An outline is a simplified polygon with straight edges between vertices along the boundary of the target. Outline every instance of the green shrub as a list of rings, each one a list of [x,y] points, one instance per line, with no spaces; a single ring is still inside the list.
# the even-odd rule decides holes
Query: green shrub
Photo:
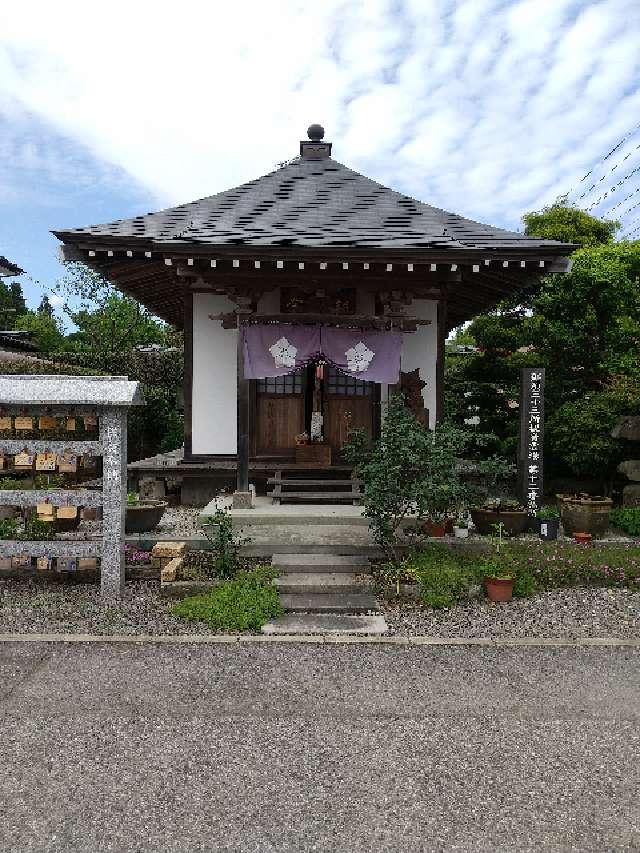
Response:
[[[640,507],[619,507],[611,510],[610,517],[611,525],[620,529],[629,535],[635,537],[640,536]]]
[[[208,577],[232,578],[239,569],[241,565],[239,553],[241,545],[250,540],[234,531],[232,518],[228,508],[218,507],[214,515],[205,519],[204,525],[205,534],[211,546],[211,551],[214,561],[201,563],[201,567]],[[210,524],[213,528],[213,533],[210,534],[207,528]]]
[[[206,593],[188,597],[176,603],[172,609],[174,615],[187,620],[205,621],[212,629],[235,631],[259,630],[265,622],[282,614],[282,608],[276,587],[272,583],[276,573],[267,567],[250,571],[242,571],[232,580],[226,582]]]
[[[46,540],[50,540],[55,539],[55,528],[53,523],[41,520],[34,513],[25,523],[24,530],[17,538],[21,540],[29,541]]]
[[[0,519],[0,540],[15,540],[17,537],[17,521],[14,519],[8,518],[10,519]]]

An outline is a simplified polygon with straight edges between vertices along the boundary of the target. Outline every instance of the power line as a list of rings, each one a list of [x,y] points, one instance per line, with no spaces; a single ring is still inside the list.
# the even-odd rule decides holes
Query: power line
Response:
[[[635,174],[640,172],[640,165],[635,168],[622,179],[616,183],[613,187],[611,187],[593,203],[587,207],[587,210],[591,210],[597,206],[609,196],[609,194],[615,192],[617,188],[623,184]]]
[[[583,182],[589,178],[599,164],[605,162],[611,156],[631,137],[640,129],[640,123],[635,128],[627,133],[603,158],[594,164],[594,165],[566,195],[568,196],[580,187]]]
[[[640,150],[640,143],[635,148],[628,152],[622,160],[617,163],[608,171],[578,197],[578,201],[588,195],[598,184],[602,182],[625,162],[635,151]]]

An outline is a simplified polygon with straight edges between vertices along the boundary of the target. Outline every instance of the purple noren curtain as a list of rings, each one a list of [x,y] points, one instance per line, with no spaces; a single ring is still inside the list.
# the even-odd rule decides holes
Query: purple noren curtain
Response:
[[[246,326],[242,328],[246,379],[259,379],[290,374],[321,355],[348,375],[364,381],[393,384],[399,382],[402,335],[396,332],[364,331],[315,326],[299,326],[287,324],[258,324]]]

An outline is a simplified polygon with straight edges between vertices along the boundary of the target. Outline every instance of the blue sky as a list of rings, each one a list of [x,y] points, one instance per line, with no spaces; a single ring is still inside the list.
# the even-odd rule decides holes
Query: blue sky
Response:
[[[571,190],[570,198],[604,216],[611,209],[634,238],[640,233],[640,143],[640,2],[633,0],[326,0],[321,4],[287,0],[272,4],[252,2],[112,2],[107,9],[70,0],[63,5],[26,0],[0,11],[0,252],[27,270],[22,284],[32,307],[62,273],[50,229],[108,221],[211,194],[257,176],[297,153],[297,144],[309,122],[323,122],[337,159],[376,179],[430,203],[500,226],[520,228],[520,216]]]

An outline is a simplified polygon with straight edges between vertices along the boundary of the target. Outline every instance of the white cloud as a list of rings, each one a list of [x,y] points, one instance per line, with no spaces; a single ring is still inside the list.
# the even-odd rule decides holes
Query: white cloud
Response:
[[[429,202],[498,224],[517,225],[521,213],[570,189],[634,123],[640,104],[640,6],[636,0],[502,0],[328,0],[320,4],[282,0],[278,4],[189,0],[177,6],[164,0],[112,1],[105,9],[67,0],[63,15],[55,4],[25,0],[0,20],[0,112],[13,122],[21,109],[34,115],[117,170],[124,170],[166,203],[191,200],[258,176],[297,152],[297,142],[310,121],[324,122],[337,159]],[[61,152],[48,153],[37,138],[0,144],[0,161],[17,157],[24,168],[65,169]],[[8,182],[0,170],[0,186]]]

